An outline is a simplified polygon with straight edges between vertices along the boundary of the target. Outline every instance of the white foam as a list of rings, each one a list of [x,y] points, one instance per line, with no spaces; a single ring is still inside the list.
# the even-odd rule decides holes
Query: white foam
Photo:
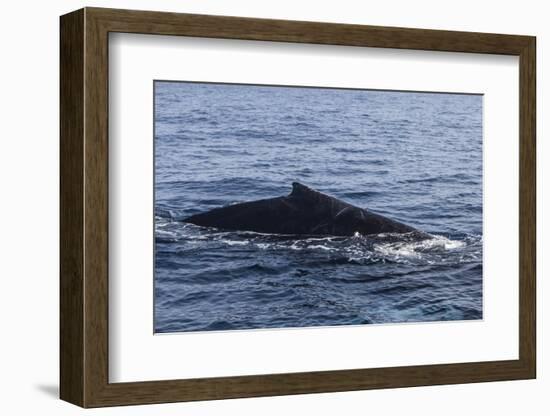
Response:
[[[245,241],[227,240],[220,240],[222,241],[226,244],[232,246],[241,246],[246,245],[250,242],[246,241]]]
[[[320,249],[328,251],[330,251],[333,249],[331,248],[326,246],[320,245],[312,245],[314,246],[309,246],[306,248],[313,249]]]
[[[379,253],[384,256],[400,258],[422,258],[424,253],[435,252],[443,250],[453,250],[464,247],[466,243],[462,241],[452,240],[442,236],[433,236],[433,238],[414,242],[401,242],[383,243],[375,244],[373,247],[375,252]]]

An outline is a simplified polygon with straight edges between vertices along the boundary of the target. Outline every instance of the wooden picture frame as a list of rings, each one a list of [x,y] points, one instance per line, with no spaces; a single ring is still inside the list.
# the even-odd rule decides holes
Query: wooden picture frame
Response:
[[[536,46],[535,37],[523,36],[291,21],[92,8],[85,8],[60,17],[61,51],[60,131],[61,135],[60,200],[60,395],[62,399],[83,407],[92,407],[344,391],[536,378],[535,264],[536,240],[535,60]],[[519,151],[520,163],[519,210],[520,214],[519,287],[519,360],[514,360],[297,373],[122,383],[110,383],[108,377],[108,111],[108,36],[110,32],[287,42],[511,55],[519,56],[520,74],[520,133]]]

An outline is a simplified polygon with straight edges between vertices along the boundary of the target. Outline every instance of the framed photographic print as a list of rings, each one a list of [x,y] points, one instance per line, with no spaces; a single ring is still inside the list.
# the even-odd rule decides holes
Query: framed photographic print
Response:
[[[89,407],[525,379],[536,376],[535,291],[535,37],[90,8],[61,16],[61,399]]]

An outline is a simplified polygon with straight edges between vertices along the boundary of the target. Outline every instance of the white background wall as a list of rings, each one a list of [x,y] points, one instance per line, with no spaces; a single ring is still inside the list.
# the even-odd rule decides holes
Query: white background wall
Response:
[[[83,6],[95,6],[272,18],[536,35],[538,39],[538,241],[538,302],[539,360],[537,380],[283,397],[91,410],[88,414],[258,415],[312,413],[321,414],[379,414],[442,415],[514,414],[546,415],[550,410],[550,360],[546,359],[548,331],[543,331],[548,309],[544,304],[550,297],[544,277],[549,262],[543,258],[545,244],[550,237],[550,229],[542,214],[549,209],[548,192],[542,192],[550,171],[543,165],[550,162],[550,148],[543,136],[545,105],[550,95],[544,72],[549,72],[545,62],[550,53],[550,28],[545,1],[513,1],[384,1],[228,0],[224,2],[212,0],[174,1],[167,0],[83,1],[58,0],[33,2],[20,0],[16,2],[4,2],[0,16],[1,43],[0,82],[0,180],[3,198],[0,207],[0,321],[3,329],[0,347],[0,413],[5,414],[78,414],[83,410],[58,400],[58,91],[59,84],[58,16]]]

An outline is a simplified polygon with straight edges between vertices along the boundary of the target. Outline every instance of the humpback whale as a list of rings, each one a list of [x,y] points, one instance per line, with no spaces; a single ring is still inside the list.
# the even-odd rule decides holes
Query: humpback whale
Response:
[[[366,209],[360,208],[310,188],[298,182],[293,182],[290,195],[235,204],[218,208],[186,218],[184,222],[206,227],[212,227],[224,230],[249,231],[272,234],[301,235],[309,235],[352,236],[356,234],[367,235],[386,233],[410,233],[415,232],[423,234],[414,228]]]

